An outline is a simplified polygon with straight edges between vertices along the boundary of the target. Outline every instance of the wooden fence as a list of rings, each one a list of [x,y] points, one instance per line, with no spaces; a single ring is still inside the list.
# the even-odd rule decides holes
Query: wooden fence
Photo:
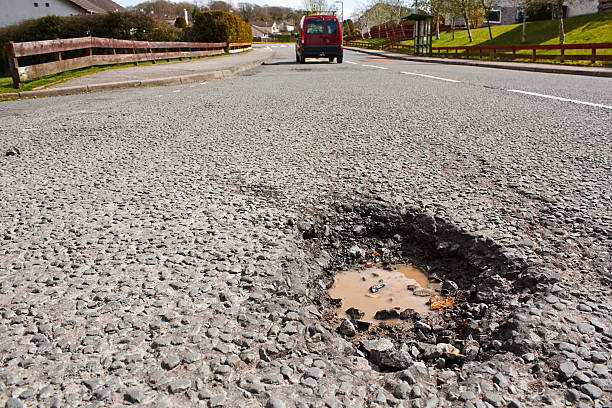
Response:
[[[136,41],[91,37],[76,38],[17,43],[7,42],[7,52],[12,77],[15,88],[20,88],[23,81],[71,70],[93,66],[123,63],[190,58],[242,51],[251,47],[251,43],[209,43]],[[41,63],[37,60],[33,65],[31,59],[35,56],[52,60]]]
[[[597,50],[612,49],[612,43],[590,43],[588,44],[563,44],[535,45],[490,45],[459,47],[432,47],[432,56],[450,58],[473,58],[493,60],[556,60],[560,62],[565,62],[566,60],[579,61],[588,61],[592,62],[601,61],[612,61],[612,55],[608,54],[598,54]],[[591,53],[573,54],[569,54],[565,52],[568,50],[589,50]],[[559,51],[552,54],[551,51]]]
[[[432,56],[438,57],[495,60],[556,60],[560,62],[570,61],[588,61],[592,62],[603,61],[612,61],[612,54],[600,54],[597,50],[612,50],[612,43],[590,43],[588,44],[575,44],[525,45],[493,45],[450,47],[432,47]],[[413,53],[413,45],[406,45],[388,40],[374,43],[361,41],[347,41],[344,46],[383,50],[393,50],[405,53]],[[589,53],[573,54],[568,54],[566,50],[589,50]]]

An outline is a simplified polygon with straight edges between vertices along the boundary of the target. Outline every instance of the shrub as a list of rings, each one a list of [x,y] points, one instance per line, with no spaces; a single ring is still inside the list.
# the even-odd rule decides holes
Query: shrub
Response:
[[[185,28],[188,26],[184,17],[177,17],[174,23],[174,26],[177,28]]]
[[[231,13],[220,11],[204,11],[196,13],[192,27],[184,32],[185,36],[188,41],[203,42],[232,42],[237,43],[252,42],[253,38],[252,32],[250,26],[245,22]]]

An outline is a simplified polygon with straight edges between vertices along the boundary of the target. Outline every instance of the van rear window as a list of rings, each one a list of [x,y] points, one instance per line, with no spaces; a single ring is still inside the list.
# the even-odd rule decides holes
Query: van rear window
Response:
[[[313,19],[309,19],[307,22],[307,26],[306,33],[309,34],[323,34],[324,30],[324,23],[323,19],[317,18]]]
[[[326,20],[327,30],[327,34],[336,34],[338,30],[338,26],[336,20],[332,19],[328,19]]]

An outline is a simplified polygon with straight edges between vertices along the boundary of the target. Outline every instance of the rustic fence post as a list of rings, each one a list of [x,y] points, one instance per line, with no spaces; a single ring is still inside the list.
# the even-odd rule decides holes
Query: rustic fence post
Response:
[[[14,43],[10,40],[6,45],[7,55],[8,57],[10,70],[13,81],[14,88],[21,88],[22,85],[20,79],[18,69],[18,60],[15,55],[14,48]]]
[[[54,60],[57,61],[61,61],[62,59],[62,52],[60,51],[54,53]],[[54,40],[59,42],[60,40],[61,39],[57,38]]]
[[[536,48],[533,48],[532,51],[532,61],[535,61],[536,59]]]
[[[594,46],[592,49],[592,55],[591,62],[594,63],[596,62],[596,49]]]

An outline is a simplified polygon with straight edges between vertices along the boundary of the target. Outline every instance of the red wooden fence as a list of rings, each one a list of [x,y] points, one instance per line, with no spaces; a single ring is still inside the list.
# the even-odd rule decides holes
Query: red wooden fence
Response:
[[[494,60],[498,59],[503,60],[556,60],[563,62],[567,60],[586,61],[594,62],[599,61],[612,61],[612,54],[598,54],[597,50],[612,49],[612,43],[590,43],[586,44],[575,44],[525,45],[494,45],[447,47],[432,47],[432,56],[450,58],[473,58]],[[344,46],[386,50],[395,50],[401,52],[409,53],[413,52],[413,46],[402,44],[390,40],[376,43],[360,41],[346,41]],[[589,53],[579,54],[567,54],[565,50],[589,50]],[[559,54],[546,54],[538,53],[538,50],[559,51]]]
[[[19,88],[24,81],[44,76],[91,66],[133,62],[164,60],[222,54],[233,50],[249,48],[251,44],[203,43],[179,42],[155,42],[122,40],[92,37],[76,38],[17,43],[9,42],[7,46],[7,51],[11,73],[15,88]],[[39,55],[53,55],[53,61],[31,65],[20,64],[20,58]],[[65,53],[70,51],[72,55],[65,59]],[[75,51],[79,51],[78,56],[74,56]]]
[[[600,61],[612,61],[612,55],[608,54],[597,54],[597,50],[608,49],[612,49],[612,43],[591,43],[587,44],[560,44],[538,45],[491,45],[456,47],[432,47],[432,56],[455,58],[468,58],[514,60],[557,60],[561,62],[568,60],[589,61],[593,62]],[[589,54],[567,54],[565,50],[590,50]],[[538,50],[558,50],[559,54],[546,54],[538,53]]]

